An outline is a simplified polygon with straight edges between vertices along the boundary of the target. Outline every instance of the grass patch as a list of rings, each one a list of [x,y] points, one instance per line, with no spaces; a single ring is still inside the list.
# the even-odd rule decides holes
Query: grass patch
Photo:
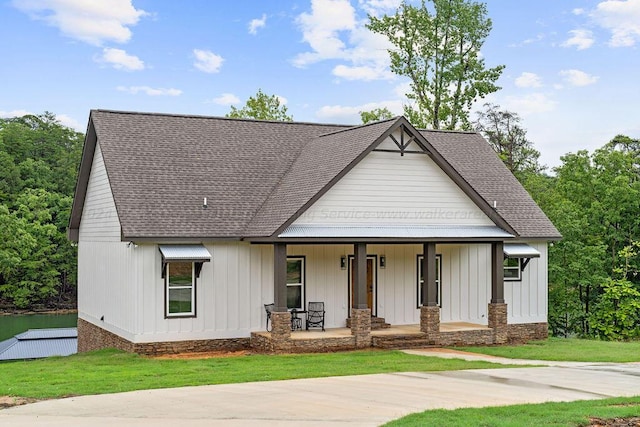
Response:
[[[430,426],[465,427],[534,427],[545,426],[550,427],[589,426],[591,417],[604,419],[633,417],[640,415],[640,396],[631,398],[618,398],[560,403],[550,403],[527,405],[519,405],[485,408],[469,408],[453,410],[435,410],[412,414],[384,425],[387,427]]]
[[[467,347],[455,349],[466,351],[510,358],[538,360],[559,361],[598,362],[608,362],[617,363],[636,362],[640,361],[640,342],[616,342],[580,339],[550,338],[548,340],[534,341],[525,345],[486,347]]]
[[[280,355],[255,355],[202,359],[181,360],[153,359],[115,350],[101,350],[64,357],[59,357],[30,361],[0,362],[0,395],[16,396],[34,398],[56,398],[73,395],[98,394],[160,388],[260,381],[397,372],[419,372],[502,367],[486,362],[475,362],[410,355],[397,351],[362,351],[322,354]]]

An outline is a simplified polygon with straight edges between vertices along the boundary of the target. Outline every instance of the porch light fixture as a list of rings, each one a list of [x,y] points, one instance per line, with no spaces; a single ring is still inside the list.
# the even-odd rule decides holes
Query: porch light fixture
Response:
[[[340,266],[341,270],[346,270],[347,266],[347,261],[346,256],[342,255],[340,259]]]
[[[386,257],[385,255],[381,255],[380,258],[380,267],[381,269],[385,269],[386,267]]]

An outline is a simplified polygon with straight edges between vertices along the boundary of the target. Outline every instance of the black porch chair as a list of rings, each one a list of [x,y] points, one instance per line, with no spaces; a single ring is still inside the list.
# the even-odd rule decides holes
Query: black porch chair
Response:
[[[325,332],[324,324],[325,314],[324,306],[324,302],[309,302],[307,312],[306,331],[311,327],[321,328]]]
[[[266,313],[266,330],[269,331],[270,331],[269,326],[269,322],[271,318],[271,314],[275,306],[274,302],[269,304],[264,304],[265,309]]]

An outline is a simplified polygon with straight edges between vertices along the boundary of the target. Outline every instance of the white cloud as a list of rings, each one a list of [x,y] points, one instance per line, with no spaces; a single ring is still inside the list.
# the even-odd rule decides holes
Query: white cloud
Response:
[[[394,114],[399,115],[403,114],[403,106],[401,101],[397,100],[388,100],[390,101],[373,102],[355,106],[345,106],[339,105],[323,106],[316,112],[316,116],[320,119],[347,123],[360,123],[360,111],[369,111],[378,108],[387,108]]]
[[[21,110],[4,111],[0,111],[0,117],[3,118],[8,118],[21,117],[27,115],[31,115],[35,114],[27,110],[23,110],[19,109]]]
[[[116,90],[128,93],[133,94],[143,93],[150,96],[178,96],[182,94],[182,90],[177,89],[173,88],[154,88],[147,86],[131,86],[127,87],[123,86],[117,86]]]
[[[267,18],[266,14],[263,14],[261,18],[259,19],[252,19],[249,24],[248,27],[249,29],[249,33],[253,35],[257,34],[257,29],[265,27]]]
[[[378,17],[385,14],[393,14],[398,8],[402,2],[402,0],[359,0],[358,3],[361,8],[368,14]]]
[[[515,112],[522,116],[533,114],[548,112],[554,110],[557,102],[551,99],[546,95],[542,93],[533,93],[521,97],[517,96],[507,96],[503,102],[505,108]]]
[[[542,83],[541,79],[537,74],[529,72],[523,72],[520,76],[515,79],[515,86],[523,88],[530,88],[541,87]]]
[[[224,58],[210,51],[197,49],[193,49],[193,53],[196,59],[194,65],[197,69],[206,73],[215,73],[219,72],[223,62]]]
[[[356,20],[355,11],[349,0],[311,0],[311,13],[303,13],[299,15],[296,21],[303,33],[303,40],[309,44],[313,51],[300,54],[294,60],[294,65],[301,67],[326,59],[344,58],[345,43],[341,39],[339,33],[345,31],[350,31],[356,29]]]
[[[86,129],[86,124],[83,124],[79,122],[75,119],[65,114],[57,114],[56,119],[63,125],[76,130],[84,132]]]
[[[211,100],[211,102],[220,105],[227,106],[231,105],[238,104],[241,102],[239,98],[235,95],[231,93],[223,93],[222,95],[218,97]]]
[[[613,47],[629,47],[635,45],[640,39],[640,0],[607,0],[599,3],[594,11],[592,11],[591,16],[600,26],[610,31],[612,35],[608,44]]]
[[[86,130],[86,125],[79,122],[75,119],[65,114],[56,114],[56,120],[61,124],[70,128],[83,132]],[[19,109],[20,110],[4,111],[0,111],[0,118],[13,118],[22,117],[26,115],[38,115],[30,111]]]
[[[583,15],[585,12],[586,11],[582,8],[574,8],[572,11],[573,14],[576,15]]]
[[[593,45],[594,41],[593,35],[591,31],[582,29],[570,30],[569,33],[572,36],[561,44],[562,47],[575,47],[579,50],[587,49]]]
[[[599,78],[600,77],[596,76],[590,75],[582,71],[574,69],[567,70],[561,70],[559,73],[563,78],[565,82],[573,86],[587,86],[596,83]]]
[[[288,103],[288,99],[284,97],[279,95],[275,95],[279,102],[281,106],[284,105],[286,105]]]
[[[119,70],[130,71],[139,71],[145,68],[144,62],[136,56],[127,54],[125,50],[113,48],[104,48],[101,56],[94,57],[94,61],[102,63],[106,63]]]
[[[383,79],[393,79],[395,76],[388,68],[384,67],[358,66],[349,66],[341,64],[333,68],[332,74],[346,80],[358,80],[369,81]]]
[[[386,37],[372,32],[365,28],[366,19],[358,19],[355,9],[348,0],[312,0],[310,13],[303,13],[299,15],[296,21],[302,33],[303,41],[307,43],[311,50],[297,55],[292,62],[296,67],[304,67],[317,62],[328,60],[339,60],[347,62],[334,67],[332,72],[335,76],[349,80],[363,80],[368,81],[382,79],[392,79],[396,77],[389,69],[389,60],[387,49],[391,47]],[[394,0],[374,0],[366,1],[360,0],[360,6],[371,11],[375,8],[379,10],[395,6],[398,2]]]
[[[393,89],[393,93],[399,98],[402,99],[406,99],[406,94],[412,92],[411,83],[410,81],[405,81],[403,82],[398,85]]]
[[[125,43],[130,40],[132,33],[129,27],[137,24],[141,17],[148,15],[145,11],[134,7],[131,0],[88,1],[76,0],[13,0],[13,6],[26,13],[33,19],[41,20],[59,29],[64,35],[83,42],[98,46],[107,41]]]

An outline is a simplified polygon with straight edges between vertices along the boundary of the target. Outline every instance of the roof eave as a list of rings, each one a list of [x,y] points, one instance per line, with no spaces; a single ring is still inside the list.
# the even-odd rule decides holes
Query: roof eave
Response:
[[[71,214],[69,221],[67,236],[72,242],[78,242],[79,236],[79,229],[87,191],[90,174],[92,167],[93,159],[97,143],[97,136],[92,116],[93,110],[90,114],[85,139],[74,195]]]

